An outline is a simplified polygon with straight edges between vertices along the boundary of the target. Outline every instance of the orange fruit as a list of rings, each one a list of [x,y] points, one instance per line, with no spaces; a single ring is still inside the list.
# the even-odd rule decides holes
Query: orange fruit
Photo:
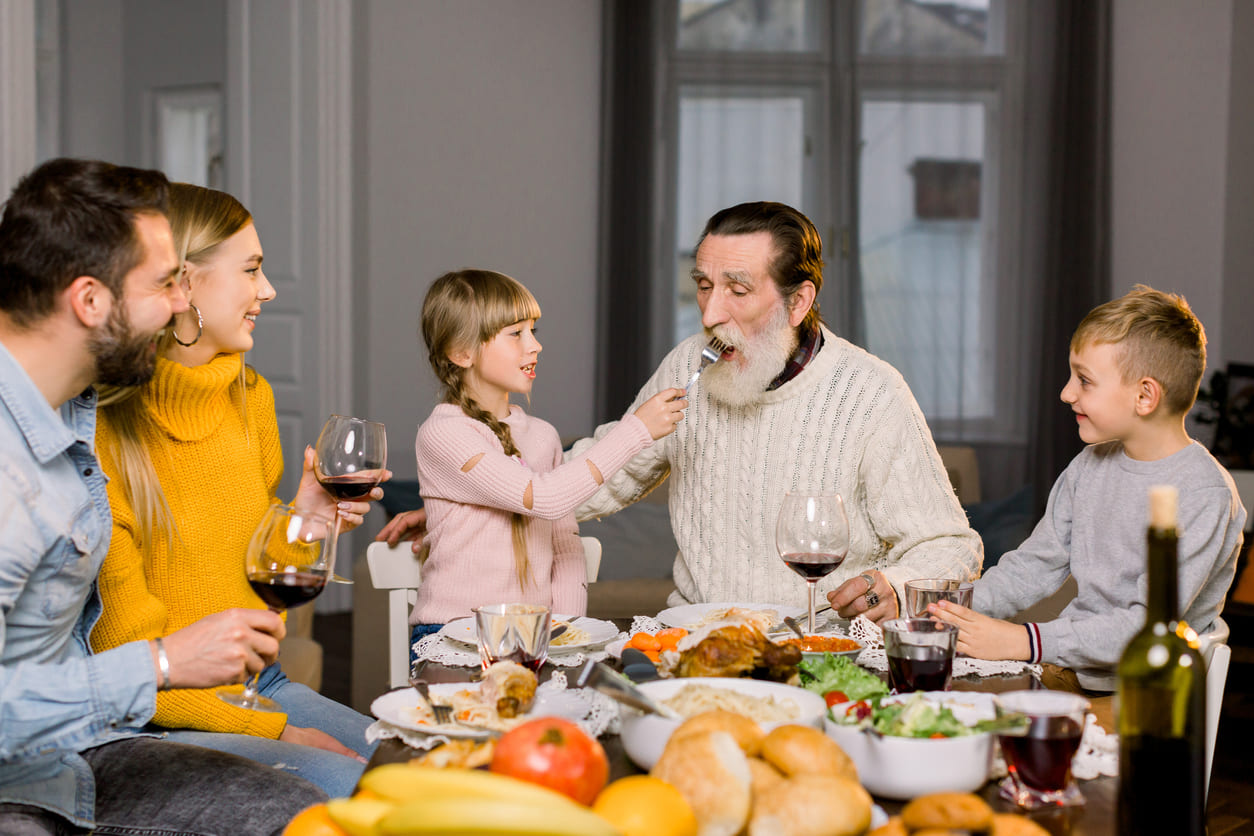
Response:
[[[319,803],[306,808],[295,816],[284,829],[283,836],[348,836],[347,832],[337,825],[330,817],[325,803]]]
[[[673,786],[657,778],[646,775],[634,775],[617,780],[605,788],[592,804],[592,810],[615,826],[626,836],[697,836],[698,826],[693,811],[683,795]]]

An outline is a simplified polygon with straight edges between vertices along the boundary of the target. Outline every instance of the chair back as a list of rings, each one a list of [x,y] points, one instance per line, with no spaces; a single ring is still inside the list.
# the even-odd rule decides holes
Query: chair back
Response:
[[[1231,648],[1225,643],[1215,643],[1210,647],[1207,655],[1205,741],[1205,789],[1208,794],[1218,727],[1223,705],[1223,700],[1231,655]]]
[[[367,561],[372,583],[376,589],[388,590],[388,651],[389,687],[395,688],[407,685],[409,680],[409,647],[410,627],[408,622],[410,608],[416,601],[416,591],[421,579],[421,566],[409,543],[404,541],[391,548],[386,542],[372,542],[367,548]]]
[[[602,545],[598,538],[587,536],[581,536],[580,539],[584,548],[587,582],[591,583],[597,581],[602,554]]]

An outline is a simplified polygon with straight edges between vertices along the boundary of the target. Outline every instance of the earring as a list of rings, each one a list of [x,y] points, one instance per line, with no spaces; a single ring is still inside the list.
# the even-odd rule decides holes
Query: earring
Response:
[[[195,313],[197,317],[198,328],[198,332],[195,338],[190,341],[186,342],[181,339],[174,328],[171,329],[171,335],[177,344],[184,347],[190,347],[196,344],[203,334],[203,317],[197,307],[189,302],[189,306]]]

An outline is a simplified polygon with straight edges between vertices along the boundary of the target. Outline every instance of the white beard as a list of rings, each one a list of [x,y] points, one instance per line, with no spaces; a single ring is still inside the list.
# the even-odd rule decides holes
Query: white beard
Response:
[[[708,336],[717,336],[736,350],[732,359],[716,363],[703,373],[697,385],[705,388],[713,400],[730,407],[743,407],[759,400],[772,380],[780,374],[798,346],[797,330],[788,324],[788,307],[780,303],[771,319],[758,334],[750,338],[728,326],[719,326],[706,330]]]

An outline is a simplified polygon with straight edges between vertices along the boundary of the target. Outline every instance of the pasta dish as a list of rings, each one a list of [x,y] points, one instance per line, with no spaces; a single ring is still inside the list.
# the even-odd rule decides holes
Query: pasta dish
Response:
[[[702,684],[692,684],[684,687],[663,703],[685,718],[692,717],[704,712],[714,710],[724,710],[733,712],[762,723],[776,723],[799,719],[800,713],[798,706],[790,700],[771,697],[756,697],[733,690],[718,688]]]

